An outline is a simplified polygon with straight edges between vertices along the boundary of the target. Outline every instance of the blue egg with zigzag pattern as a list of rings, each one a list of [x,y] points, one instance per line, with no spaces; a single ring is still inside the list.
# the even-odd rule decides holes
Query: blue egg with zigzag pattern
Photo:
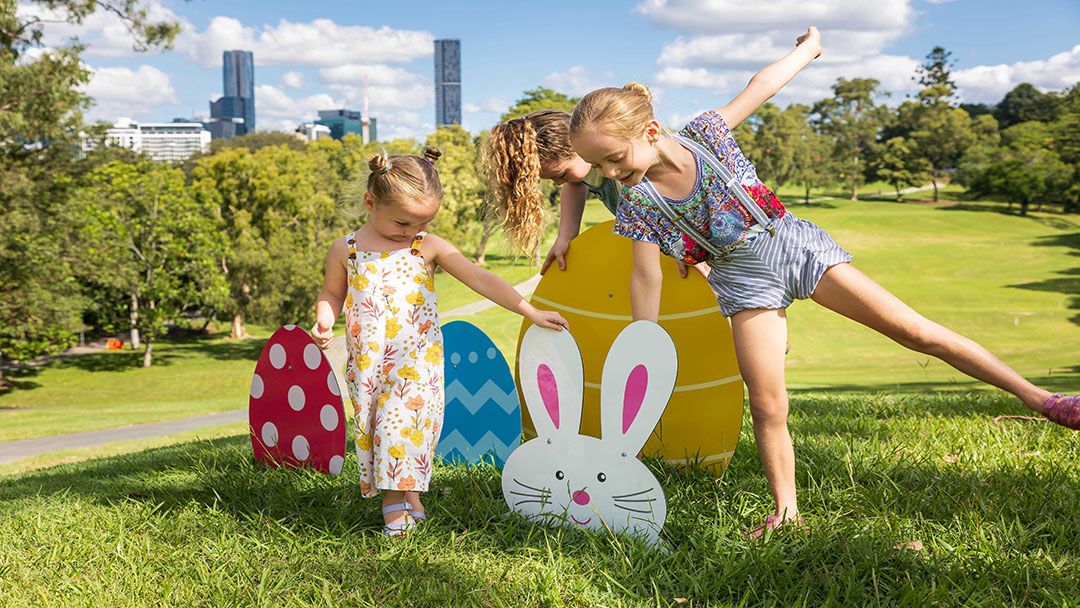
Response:
[[[501,470],[508,456],[519,446],[522,432],[520,403],[513,375],[503,355],[488,336],[475,326],[465,321],[454,321],[443,325],[445,380],[445,412],[441,436],[435,454],[446,462],[474,464],[482,462],[493,463]]]

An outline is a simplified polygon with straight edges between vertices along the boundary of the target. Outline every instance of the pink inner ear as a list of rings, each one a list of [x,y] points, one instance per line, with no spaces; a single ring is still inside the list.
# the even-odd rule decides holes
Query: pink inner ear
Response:
[[[645,365],[639,364],[629,374],[625,388],[624,397],[622,429],[623,434],[627,432],[640,410],[648,384],[648,372]]]
[[[537,381],[542,400],[546,410],[556,429],[558,429],[560,424],[559,413],[559,402],[557,382],[551,369],[545,364],[541,364],[537,370]]]

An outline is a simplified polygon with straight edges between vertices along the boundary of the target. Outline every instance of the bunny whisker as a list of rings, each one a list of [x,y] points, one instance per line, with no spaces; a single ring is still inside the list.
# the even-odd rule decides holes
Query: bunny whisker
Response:
[[[628,497],[635,496],[651,492],[655,489],[650,487],[649,489],[638,491],[638,492],[621,495],[616,496],[612,496],[612,498],[617,500],[622,499]]]
[[[523,493],[514,491],[508,492],[513,495],[526,497],[541,498],[550,498],[551,494],[549,493],[551,492],[540,494]]]
[[[614,505],[614,506],[621,509],[637,513],[651,514],[654,511],[650,510],[644,510],[634,509],[617,504]]]
[[[538,503],[544,505],[550,504],[550,501],[546,500],[521,500],[523,501],[518,501],[514,503],[516,507],[523,504]]]
[[[638,517],[631,517],[631,519],[641,521],[655,528],[660,529],[660,527],[656,522],[642,518]]]
[[[552,491],[549,489],[542,489],[533,487],[528,485],[521,482],[516,478],[512,480],[519,485],[523,487],[538,492],[545,493],[549,493]]]
[[[656,498],[649,498],[647,499],[613,499],[617,502],[634,503],[639,503],[643,502],[647,503],[649,502],[653,502],[657,500]]]

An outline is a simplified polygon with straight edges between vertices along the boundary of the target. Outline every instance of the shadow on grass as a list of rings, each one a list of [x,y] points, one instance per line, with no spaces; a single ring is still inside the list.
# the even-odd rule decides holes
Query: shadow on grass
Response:
[[[821,385],[802,385],[790,389],[793,394],[819,393],[836,394],[865,393],[869,395],[902,393],[907,394],[943,393],[952,394],[974,391],[996,391],[993,387],[975,379],[966,379],[955,381],[886,382],[857,384],[853,383],[844,383]],[[1073,392],[1080,390],[1080,364],[1063,367],[1054,367],[1047,375],[1026,376],[1031,382],[1047,390]]]

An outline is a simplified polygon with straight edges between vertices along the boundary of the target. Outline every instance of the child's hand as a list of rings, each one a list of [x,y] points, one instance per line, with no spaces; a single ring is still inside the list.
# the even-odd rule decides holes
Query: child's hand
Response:
[[[820,34],[817,28],[813,26],[809,26],[807,32],[797,38],[796,46],[806,46],[808,49],[813,51],[813,57],[816,58],[820,56],[822,51]]]
[[[561,330],[568,327],[568,323],[559,313],[552,311],[536,310],[533,314],[529,315],[529,319],[536,325],[545,328],[550,329]]]
[[[334,337],[332,329],[332,325],[325,325],[322,321],[318,321],[312,328],[309,333],[316,344],[320,349],[325,350],[330,346]]]
[[[557,262],[560,270],[565,272],[566,266],[565,257],[569,247],[570,241],[558,237],[548,253],[539,273],[543,276],[553,262]]]

